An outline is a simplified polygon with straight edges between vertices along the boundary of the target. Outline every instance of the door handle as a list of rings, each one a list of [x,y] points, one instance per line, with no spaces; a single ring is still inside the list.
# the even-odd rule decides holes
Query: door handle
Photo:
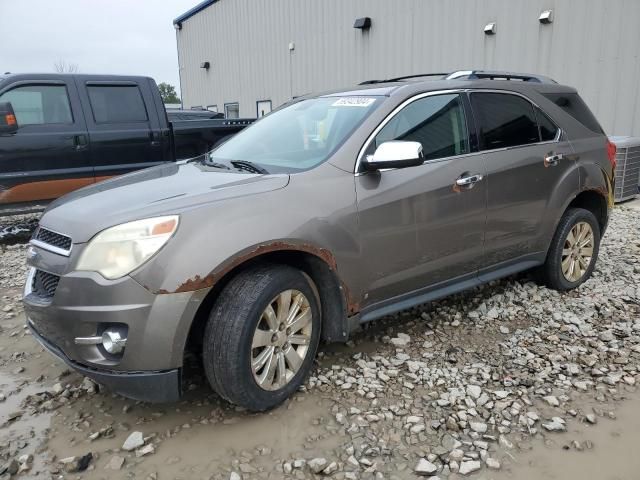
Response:
[[[149,135],[152,147],[153,146],[161,145],[160,144],[160,133],[155,131],[151,131]]]
[[[551,154],[544,157],[544,163],[545,167],[553,166],[557,166],[559,161],[563,159],[563,154]]]
[[[456,180],[456,185],[459,186],[471,186],[476,183],[477,183],[483,179],[483,175],[479,174],[474,174],[467,176],[461,177]]]
[[[79,134],[81,135],[74,135],[73,138],[73,143],[76,150],[80,150],[84,149],[88,145],[87,138],[84,134]]]

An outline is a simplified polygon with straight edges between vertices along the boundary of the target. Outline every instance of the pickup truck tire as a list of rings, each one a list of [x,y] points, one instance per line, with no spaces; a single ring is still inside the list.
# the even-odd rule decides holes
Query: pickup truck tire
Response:
[[[203,347],[203,360],[205,372],[213,389],[225,400],[253,411],[263,411],[277,406],[296,391],[307,377],[312,367],[320,337],[321,322],[319,305],[314,290],[303,273],[292,267],[280,265],[266,265],[245,270],[234,277],[222,290],[212,310],[204,332]]]
[[[579,208],[571,208],[564,213],[558,225],[550,246],[545,263],[542,267],[540,272],[543,282],[551,288],[561,291],[573,289],[585,282],[591,275],[595,267],[600,245],[600,228],[597,220],[591,211]]]

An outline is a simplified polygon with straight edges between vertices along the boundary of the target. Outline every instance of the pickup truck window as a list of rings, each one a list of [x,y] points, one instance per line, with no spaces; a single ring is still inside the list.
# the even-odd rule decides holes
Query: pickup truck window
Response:
[[[98,123],[119,123],[146,122],[148,118],[143,98],[137,85],[89,85],[87,88],[95,122]]]
[[[0,102],[11,102],[16,116],[17,121],[20,126],[28,125],[55,124],[73,124],[70,103],[65,85],[27,85],[17,87],[6,92],[0,96]]]
[[[233,137],[208,154],[212,163],[228,163],[232,161],[247,161],[260,166],[270,173],[293,173],[312,168],[326,160],[378,105],[381,101],[380,97],[370,96],[357,96],[353,97],[320,97],[300,101],[275,111]]]

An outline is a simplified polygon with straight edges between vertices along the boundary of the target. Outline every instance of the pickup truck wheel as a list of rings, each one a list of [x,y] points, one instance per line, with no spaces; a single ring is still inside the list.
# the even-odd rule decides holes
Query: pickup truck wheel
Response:
[[[298,389],[310,372],[319,342],[321,322],[317,298],[309,281],[301,271],[287,266],[263,266],[242,272],[232,279],[222,291],[212,310],[204,333],[203,360],[206,374],[213,389],[224,399],[253,411],[263,411],[277,406]]]
[[[590,277],[595,267],[600,245],[600,230],[598,222],[594,215],[589,211],[581,208],[574,208],[567,211],[562,217],[552,240],[545,263],[542,268],[542,276],[545,283],[551,288],[562,291],[576,288]]]

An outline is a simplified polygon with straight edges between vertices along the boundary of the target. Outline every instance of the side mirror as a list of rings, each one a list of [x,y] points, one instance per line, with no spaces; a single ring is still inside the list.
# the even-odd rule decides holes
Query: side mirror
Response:
[[[376,150],[373,155],[367,155],[364,163],[367,170],[377,170],[391,168],[402,168],[421,165],[424,161],[422,146],[419,142],[409,141],[394,141],[383,142]]]
[[[0,134],[11,134],[15,133],[18,129],[18,125],[16,117],[11,102],[6,102],[4,103],[0,103]]]

